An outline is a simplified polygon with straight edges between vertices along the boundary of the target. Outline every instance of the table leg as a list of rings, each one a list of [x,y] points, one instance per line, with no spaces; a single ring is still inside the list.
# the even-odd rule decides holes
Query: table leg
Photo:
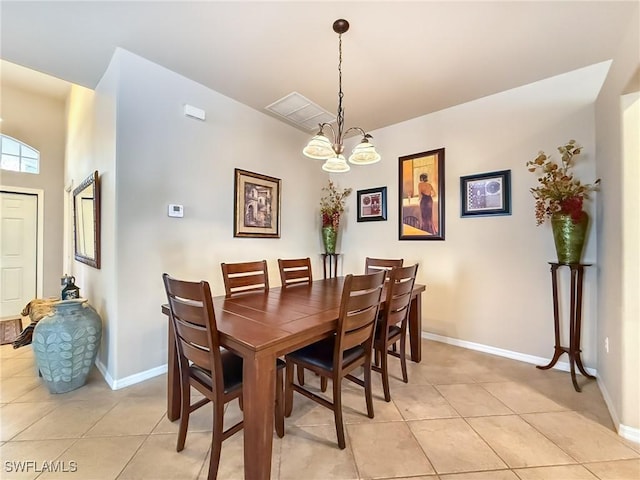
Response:
[[[411,360],[417,363],[421,362],[421,310],[422,312],[421,303],[421,294],[418,294],[412,299],[409,314],[409,330],[410,342]]]
[[[181,401],[180,386],[180,378],[177,354],[175,340],[175,336],[171,319],[168,320],[168,369],[167,412],[167,416],[170,421],[174,421],[180,418]]]
[[[276,360],[274,356],[265,355],[253,357],[244,357],[243,370],[243,403],[244,425],[244,475],[246,480],[266,480],[270,479],[274,419],[275,397],[275,370]]]

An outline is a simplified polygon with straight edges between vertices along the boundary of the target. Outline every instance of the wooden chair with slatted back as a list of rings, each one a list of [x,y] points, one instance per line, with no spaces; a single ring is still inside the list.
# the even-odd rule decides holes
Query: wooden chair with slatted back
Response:
[[[309,258],[293,259],[278,259],[278,263],[279,267],[282,287],[305,284],[311,284],[313,281],[310,257]],[[298,382],[300,385],[304,385],[304,368],[298,368],[297,373]]]
[[[242,398],[243,359],[220,346],[210,287],[206,281],[191,282],[174,279],[165,273],[163,279],[169,305],[171,326],[175,335],[181,388],[181,405],[180,422],[176,449],[179,453],[184,449],[190,414],[209,402],[213,402],[213,413],[212,444],[208,475],[209,480],[216,478],[220,457],[222,442],[243,428],[243,420],[224,430],[224,406],[230,401]],[[276,385],[275,427],[279,437],[284,436],[283,387],[283,378],[284,362],[278,359]],[[191,404],[191,386],[199,391],[204,397]]]
[[[394,268],[402,267],[403,263],[403,259],[388,259],[374,258],[366,257],[365,262],[365,274],[369,274],[374,273],[382,269],[388,271]]]
[[[371,361],[374,331],[386,274],[386,270],[369,275],[347,275],[344,281],[337,329],[334,335],[302,348],[286,355],[285,415],[290,416],[293,406],[293,391],[297,392],[332,410],[334,414],[338,445],[343,450],[346,446],[342,414],[341,386],[342,379],[346,378],[364,387],[368,418],[374,418],[371,384]],[[331,401],[293,382],[294,366],[302,367],[332,380],[333,389]],[[363,380],[351,375],[352,370],[363,366],[364,374]]]
[[[278,262],[282,287],[286,287],[292,285],[309,284],[313,282],[311,264],[310,258],[295,259],[278,259]]]
[[[221,264],[226,296],[230,297],[234,294],[238,293],[256,291],[260,290],[269,291],[269,283],[267,265],[266,260],[258,261],[238,263],[223,263]]]
[[[387,287],[384,307],[379,315],[374,342],[375,358],[375,363],[371,369],[381,373],[385,400],[390,403],[389,377],[387,360],[389,355],[400,358],[403,382],[408,383],[406,356],[406,345],[407,329],[412,293],[418,268],[418,264],[411,266],[392,269],[388,275]],[[399,351],[394,348],[390,351],[389,347],[397,345],[398,340],[400,344]]]

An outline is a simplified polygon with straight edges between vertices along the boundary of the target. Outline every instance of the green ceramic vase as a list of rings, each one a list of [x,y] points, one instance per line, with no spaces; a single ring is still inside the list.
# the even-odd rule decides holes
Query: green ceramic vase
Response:
[[[337,229],[332,226],[326,226],[322,228],[322,232],[323,242],[326,254],[335,254],[336,252]]]
[[[575,223],[570,214],[562,213],[554,213],[551,218],[551,223],[557,255],[559,263],[566,264],[571,264],[580,263],[583,249],[586,238],[589,217],[587,213],[583,211],[580,220]]]

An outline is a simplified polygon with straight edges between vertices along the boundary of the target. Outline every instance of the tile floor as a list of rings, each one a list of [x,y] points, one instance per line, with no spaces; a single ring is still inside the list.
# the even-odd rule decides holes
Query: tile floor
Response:
[[[344,385],[344,408],[347,436],[347,449],[337,449],[332,412],[296,394],[294,398],[294,412],[286,422],[285,438],[274,437],[271,479],[319,479],[510,480],[570,479],[640,480],[640,446],[621,439],[615,432],[597,383],[580,378],[583,393],[574,392],[568,373],[536,370],[533,365],[424,340],[422,364],[409,364],[409,385],[400,382],[398,360],[392,359],[393,373],[390,404],[383,401],[379,375],[374,374],[374,419],[368,419],[360,388],[346,381]],[[5,479],[194,479],[206,479],[210,438],[211,410],[205,406],[192,416],[185,451],[175,452],[177,423],[168,422],[165,415],[166,375],[117,391],[111,391],[95,368],[86,386],[67,394],[51,395],[36,374],[31,347],[13,350],[11,345],[0,346],[0,478]],[[242,432],[224,442],[219,473],[219,479],[243,479],[243,442]],[[227,408],[226,417],[231,423],[241,414],[235,401]],[[47,472],[48,467],[75,471]]]

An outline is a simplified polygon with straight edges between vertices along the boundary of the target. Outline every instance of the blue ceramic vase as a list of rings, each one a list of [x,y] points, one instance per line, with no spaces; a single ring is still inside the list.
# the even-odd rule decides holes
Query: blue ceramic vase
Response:
[[[52,313],[40,320],[34,328],[32,343],[38,369],[50,392],[55,393],[64,393],[78,388],[84,385],[95,360],[100,343],[102,330],[102,321],[97,312],[88,304],[86,299],[75,299],[59,301],[54,303]]]

